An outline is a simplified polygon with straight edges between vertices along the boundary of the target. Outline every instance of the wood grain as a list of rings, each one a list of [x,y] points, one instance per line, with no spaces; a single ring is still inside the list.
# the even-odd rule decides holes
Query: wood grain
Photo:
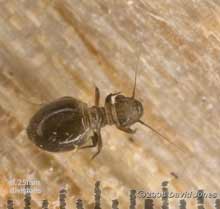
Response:
[[[68,0],[21,0],[0,0],[0,155],[1,159],[0,176],[0,204],[5,202],[10,197],[17,200],[14,205],[21,208],[22,194],[10,194],[9,179],[24,179],[31,178],[41,180],[42,194],[33,194],[33,208],[39,207],[41,199],[48,198],[52,208],[56,208],[58,191],[61,185],[69,184],[68,208],[73,208],[73,200],[79,197],[83,198],[88,208],[92,208],[94,182],[98,180],[102,181],[103,196],[102,203],[105,208],[110,208],[112,199],[119,198],[121,208],[128,208],[128,193],[131,188],[153,191],[161,191],[161,181],[168,180],[171,191],[195,191],[201,188],[209,192],[219,192],[220,186],[219,122],[220,112],[219,102],[220,94],[220,3],[216,0],[203,1],[195,0],[180,1],[124,0],[117,1],[97,0],[88,1]],[[170,143],[139,124],[133,126],[139,130],[132,136],[121,132],[114,127],[107,127],[102,130],[104,147],[100,155],[91,163],[90,158],[95,149],[55,154],[45,152],[39,149],[28,140],[25,130],[30,118],[40,106],[32,103],[46,103],[63,96],[72,96],[93,105],[95,85],[100,88],[102,104],[107,93],[120,91],[131,96],[136,68],[138,69],[137,98],[143,103],[145,111],[143,120],[170,139]],[[212,208],[213,200],[206,200],[206,208]],[[143,200],[138,199],[138,208],[143,208]],[[177,200],[172,199],[171,204],[177,204]],[[196,200],[192,200],[189,206],[194,205]],[[178,175],[176,179],[172,174]]]

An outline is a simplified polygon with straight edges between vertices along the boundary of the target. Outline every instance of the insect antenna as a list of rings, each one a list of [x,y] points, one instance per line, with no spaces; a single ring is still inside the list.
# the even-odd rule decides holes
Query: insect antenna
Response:
[[[140,53],[139,56],[138,55],[137,60],[135,66],[135,76],[134,85],[132,93],[132,97],[130,98],[135,98],[136,86],[137,77],[138,71],[138,61],[140,58]]]
[[[181,163],[183,166],[178,173],[182,176],[186,173],[188,172],[188,168],[190,168],[190,164],[192,167],[193,165],[194,171],[192,172],[196,173],[199,171],[197,170],[204,167],[204,163],[198,159],[196,158],[195,154],[191,152],[192,153],[187,154],[187,158],[185,158],[184,163]],[[140,120],[138,122],[147,127],[155,133],[157,134],[169,143],[173,145],[185,155],[187,152],[176,144],[172,142],[169,138],[165,137],[156,130],[149,125]],[[192,161],[193,158],[196,161]],[[190,163],[194,163],[195,165],[195,166],[192,164]],[[183,155],[182,156],[183,158]]]
[[[135,98],[136,85],[137,75],[137,69],[135,72],[135,78],[133,90],[132,94],[132,98]]]
[[[149,125],[144,122],[140,120],[138,120],[138,122],[147,127],[155,133],[161,137],[169,143],[175,146],[176,147],[181,151],[185,153],[185,151],[174,143],[168,138],[159,133],[159,132]]]

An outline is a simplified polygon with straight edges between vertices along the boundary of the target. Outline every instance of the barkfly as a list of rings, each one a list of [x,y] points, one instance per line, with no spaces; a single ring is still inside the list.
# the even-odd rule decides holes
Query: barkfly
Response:
[[[27,135],[32,142],[44,150],[52,152],[56,152],[71,151],[69,150],[97,147],[97,152],[91,157],[94,158],[99,154],[102,148],[101,128],[107,125],[114,125],[120,130],[130,134],[136,132],[130,126],[138,122],[147,127],[162,137],[170,142],[170,141],[150,126],[145,123],[140,119],[143,114],[143,105],[135,97],[137,70],[135,76],[135,81],[132,96],[128,97],[121,94],[120,92],[116,93],[110,93],[105,99],[105,103],[104,107],[99,107],[100,94],[99,89],[95,87],[95,106],[90,107],[85,103],[72,97],[63,97],[43,106],[33,115],[27,128]],[[90,141],[90,146],[85,144]]]

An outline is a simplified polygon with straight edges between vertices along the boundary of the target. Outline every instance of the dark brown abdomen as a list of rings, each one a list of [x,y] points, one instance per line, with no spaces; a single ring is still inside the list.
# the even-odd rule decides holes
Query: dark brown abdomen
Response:
[[[41,148],[51,152],[68,151],[74,149],[75,145],[79,145],[84,142],[81,140],[74,140],[85,132],[84,127],[82,123],[83,114],[82,113],[82,108],[86,108],[86,104],[85,104],[80,101],[70,97],[65,97],[57,100],[42,107],[32,118],[27,129],[27,134],[30,140],[32,140],[35,144]]]

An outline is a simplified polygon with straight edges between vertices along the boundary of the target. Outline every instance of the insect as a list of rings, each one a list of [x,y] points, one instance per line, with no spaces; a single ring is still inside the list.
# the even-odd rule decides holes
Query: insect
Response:
[[[96,86],[95,91],[95,106],[90,107],[85,103],[72,97],[63,97],[43,106],[33,115],[27,128],[27,135],[32,142],[44,150],[52,152],[59,152],[68,151],[76,149],[81,149],[97,147],[97,152],[92,156],[92,160],[101,152],[102,146],[101,128],[107,125],[114,125],[120,130],[130,134],[135,133],[135,130],[131,129],[131,125],[132,125],[138,122],[146,126],[164,138],[162,135],[150,126],[146,124],[140,119],[143,114],[143,105],[135,97],[137,71],[135,74],[135,81],[132,96],[128,97],[123,95],[119,92],[115,93],[110,93],[105,99],[104,107],[99,107],[100,91]],[[113,97],[115,101],[113,103]],[[90,145],[86,145],[89,143],[90,141]]]

